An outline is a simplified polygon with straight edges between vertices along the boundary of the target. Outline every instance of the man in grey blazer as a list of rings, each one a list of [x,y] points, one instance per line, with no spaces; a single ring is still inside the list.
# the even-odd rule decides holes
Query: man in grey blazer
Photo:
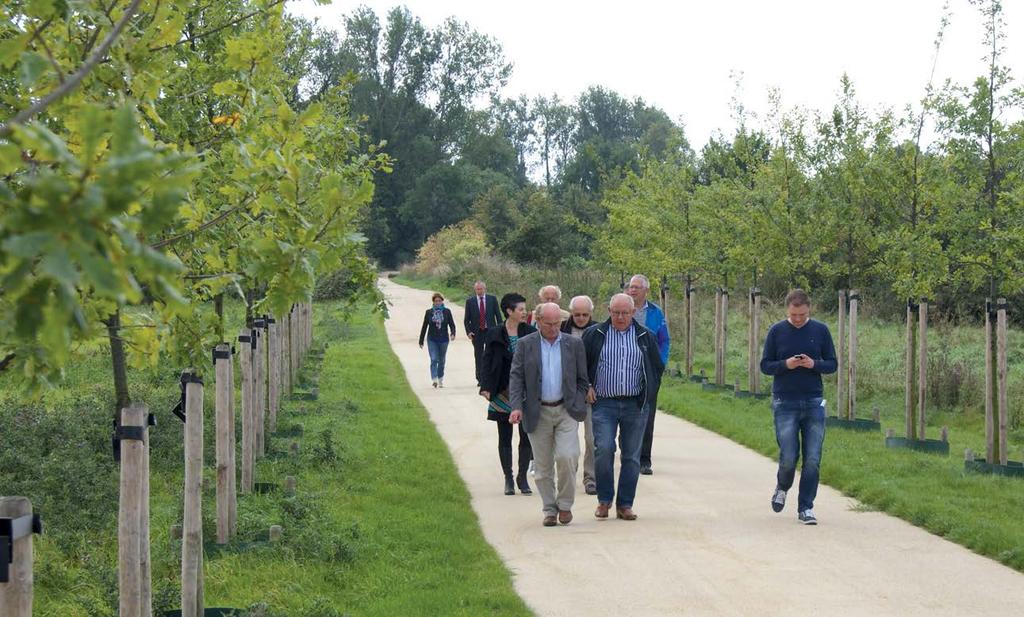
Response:
[[[585,349],[581,339],[561,333],[561,309],[554,302],[541,305],[538,332],[526,336],[518,341],[510,372],[509,398],[512,411],[508,420],[514,424],[522,421],[530,439],[534,455],[535,482],[543,502],[543,526],[556,526],[556,520],[564,525],[571,523],[575,489],[575,479],[580,451],[578,433],[578,425],[587,415],[586,396],[590,385]]]

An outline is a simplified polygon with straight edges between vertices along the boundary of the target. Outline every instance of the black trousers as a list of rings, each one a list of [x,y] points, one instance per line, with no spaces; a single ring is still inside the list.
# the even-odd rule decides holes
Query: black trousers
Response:
[[[518,452],[518,475],[524,478],[528,470],[529,463],[533,458],[532,446],[521,421],[518,425],[514,425],[507,421],[498,420],[497,423],[499,456],[505,475],[511,475],[512,469],[512,443],[514,427],[518,426],[519,437]]]
[[[481,376],[482,362],[485,345],[484,340],[488,331],[484,330],[475,335],[472,340],[474,349],[475,369],[475,374],[478,387],[480,386],[481,380]]]
[[[648,411],[646,427],[645,428],[641,447],[640,460],[641,466],[651,466],[652,446],[658,393],[656,391],[651,402],[651,407]]]

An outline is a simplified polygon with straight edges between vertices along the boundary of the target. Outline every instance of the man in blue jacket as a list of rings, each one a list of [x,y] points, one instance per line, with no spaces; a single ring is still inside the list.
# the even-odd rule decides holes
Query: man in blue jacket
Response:
[[[635,309],[634,319],[649,330],[655,335],[662,365],[667,366],[670,348],[670,337],[666,319],[663,310],[656,304],[647,300],[650,289],[650,283],[648,278],[641,274],[636,274],[631,279],[625,290],[626,294],[633,298]],[[655,395],[649,410],[640,453],[640,473],[644,475],[652,475],[652,453],[653,435],[657,398]]]
[[[803,524],[816,525],[817,521],[813,508],[819,480],[819,468],[825,431],[825,413],[821,375],[837,372],[837,360],[832,338],[826,324],[810,318],[810,299],[804,291],[795,288],[785,299],[787,318],[774,324],[767,333],[760,368],[764,374],[773,376],[772,405],[776,435],[780,450],[777,484],[770,503],[775,513],[783,510],[787,493],[794,481],[796,463],[802,448],[803,456],[798,501],[798,518]]]

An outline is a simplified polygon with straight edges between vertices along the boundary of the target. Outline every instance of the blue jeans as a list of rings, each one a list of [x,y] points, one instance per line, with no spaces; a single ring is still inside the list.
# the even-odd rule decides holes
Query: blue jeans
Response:
[[[441,340],[434,340],[428,338],[427,342],[430,359],[430,371],[432,379],[439,379],[444,377],[444,373],[446,354],[449,342],[449,339]]]
[[[592,407],[592,419],[595,448],[595,472],[599,503],[610,504],[614,499],[618,508],[632,507],[639,475],[641,446],[647,419],[647,412],[640,397],[624,399],[598,398]],[[614,469],[615,439],[617,429],[619,433],[619,444],[622,450],[620,456],[620,471],[617,493],[614,481]]]
[[[795,400],[772,398],[772,407],[776,436],[780,451],[777,479],[778,488],[788,491],[793,485],[797,461],[802,452],[802,463],[798,502],[798,512],[813,508],[819,481],[819,469],[825,432],[825,411],[821,397]]]

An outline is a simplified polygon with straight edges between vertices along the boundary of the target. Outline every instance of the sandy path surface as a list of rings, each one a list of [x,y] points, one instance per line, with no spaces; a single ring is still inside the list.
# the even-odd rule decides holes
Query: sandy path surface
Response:
[[[505,496],[497,454],[495,425],[485,420],[485,404],[476,392],[471,344],[462,331],[462,307],[451,305],[460,336],[449,346],[444,390],[431,388],[427,351],[416,346],[423,313],[430,305],[430,294],[381,279],[380,286],[392,304],[386,332],[410,382],[448,446],[471,495],[483,532],[514,574],[515,589],[539,616],[791,615],[1024,615],[1024,575],[888,515],[854,510],[856,502],[822,485],[814,508],[822,523],[815,528],[797,524],[795,486],[785,512],[774,515],[769,504],[776,466],[772,460],[667,413],[659,416],[655,436],[653,476],[641,476],[635,503],[638,521],[596,520],[592,514],[597,500],[578,487],[572,525],[542,528],[540,496]]]

